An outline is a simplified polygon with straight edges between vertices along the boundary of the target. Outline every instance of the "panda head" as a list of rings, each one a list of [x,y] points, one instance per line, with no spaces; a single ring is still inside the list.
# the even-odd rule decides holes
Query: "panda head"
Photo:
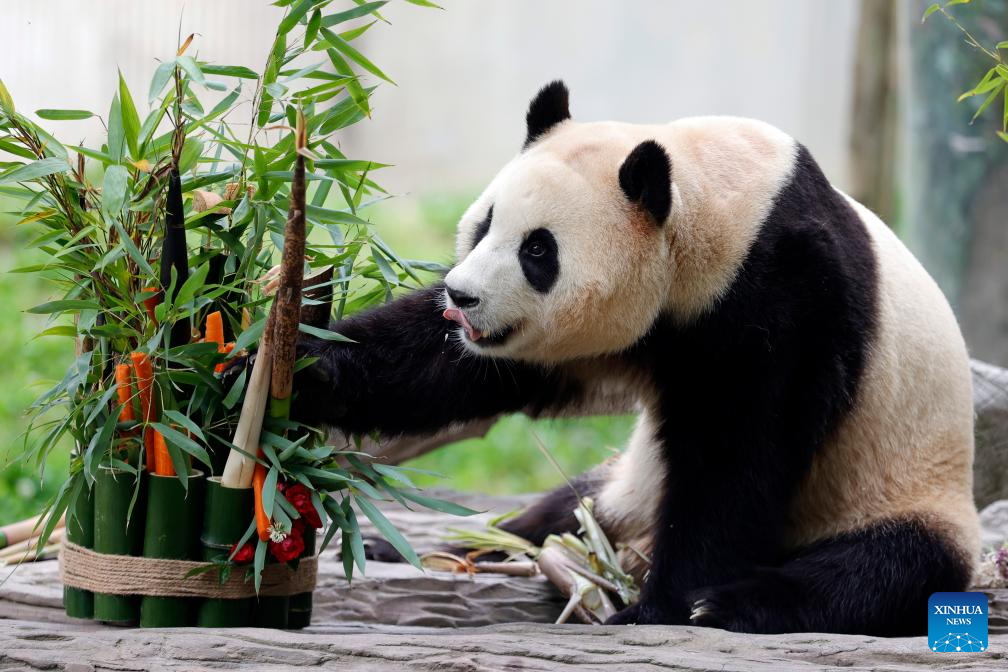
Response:
[[[669,271],[668,225],[674,201],[671,160],[665,149],[655,141],[640,138],[639,127],[609,123],[575,123],[570,118],[567,87],[559,80],[544,87],[531,102],[527,116],[527,138],[521,152],[505,166],[460,220],[456,242],[458,264],[446,275],[445,317],[458,323],[457,336],[469,351],[481,355],[541,362],[554,362],[619,352],[644,336],[662,309]]]

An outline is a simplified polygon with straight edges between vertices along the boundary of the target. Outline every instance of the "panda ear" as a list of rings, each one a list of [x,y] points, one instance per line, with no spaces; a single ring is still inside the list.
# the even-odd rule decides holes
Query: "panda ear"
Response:
[[[641,143],[633,149],[624,161],[619,171],[619,180],[621,188],[630,202],[641,206],[652,216],[656,224],[661,226],[669,216],[671,208],[671,161],[663,147],[652,139]]]
[[[568,89],[562,81],[556,80],[543,87],[531,101],[526,117],[527,127],[527,136],[523,148],[529,145],[557,124],[570,118]]]

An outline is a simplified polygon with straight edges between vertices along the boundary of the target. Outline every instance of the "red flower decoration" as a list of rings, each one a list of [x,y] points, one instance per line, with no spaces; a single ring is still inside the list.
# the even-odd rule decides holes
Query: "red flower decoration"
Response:
[[[233,554],[232,561],[238,564],[246,564],[250,563],[254,560],[255,550],[251,544],[247,543],[235,553],[236,544],[232,546],[231,553]]]
[[[297,483],[292,485],[288,485],[283,493],[286,498],[300,514],[303,520],[310,526],[316,529],[322,528],[322,523],[317,511],[311,500],[311,494],[307,487],[300,483]]]
[[[269,552],[280,562],[289,562],[299,557],[304,552],[304,542],[301,533],[295,526],[282,542],[269,542]]]

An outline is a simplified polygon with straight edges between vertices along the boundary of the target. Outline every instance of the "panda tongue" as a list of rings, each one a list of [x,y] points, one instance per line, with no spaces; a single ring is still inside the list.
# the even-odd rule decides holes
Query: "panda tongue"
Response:
[[[456,323],[463,327],[470,340],[476,341],[483,336],[482,332],[472,326],[462,311],[456,308],[448,308],[443,313],[443,317],[448,320]]]

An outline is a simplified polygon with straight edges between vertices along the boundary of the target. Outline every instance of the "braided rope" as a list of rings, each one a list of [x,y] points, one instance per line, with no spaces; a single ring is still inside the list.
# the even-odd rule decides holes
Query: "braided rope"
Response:
[[[234,568],[226,582],[220,583],[217,572],[212,570],[186,577],[189,572],[207,566],[208,562],[103,554],[64,540],[59,556],[60,574],[63,585],[103,594],[241,599],[256,596],[253,583],[245,581],[244,567]],[[316,584],[318,562],[316,556],[301,559],[297,569],[293,570],[285,564],[267,564],[263,571],[259,595],[284,596],[312,592]]]

